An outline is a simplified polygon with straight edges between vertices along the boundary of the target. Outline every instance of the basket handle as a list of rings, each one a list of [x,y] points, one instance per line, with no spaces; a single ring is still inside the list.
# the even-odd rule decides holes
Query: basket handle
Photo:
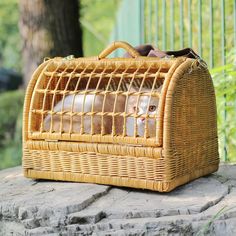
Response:
[[[126,50],[132,57],[136,58],[140,56],[142,56],[134,49],[136,48],[134,48],[129,44],[123,41],[116,41],[111,44],[99,54],[98,58],[99,60],[102,59],[106,58],[108,55],[118,48],[122,48]]]

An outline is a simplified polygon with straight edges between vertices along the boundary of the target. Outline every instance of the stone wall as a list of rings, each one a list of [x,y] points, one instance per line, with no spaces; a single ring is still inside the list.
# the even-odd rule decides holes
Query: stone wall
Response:
[[[59,235],[63,236],[70,235],[217,235],[221,236],[224,235],[231,236],[236,235],[236,165],[222,165],[217,173],[209,176],[198,179],[190,183],[180,187],[170,193],[161,193],[127,188],[123,188],[92,184],[34,180],[23,178],[21,167],[12,168],[0,171],[0,236],[16,235],[19,236],[27,235],[31,236],[46,235]]]

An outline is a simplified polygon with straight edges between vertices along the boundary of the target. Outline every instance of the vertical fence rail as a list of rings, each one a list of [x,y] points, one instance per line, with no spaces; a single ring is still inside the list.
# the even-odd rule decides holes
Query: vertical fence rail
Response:
[[[144,0],[139,0],[138,5],[139,3],[140,14],[139,12],[140,16],[140,22],[139,22],[141,29],[141,36],[140,34],[141,40],[140,38],[141,43],[144,43],[145,41],[145,35],[144,26],[145,18],[144,9],[145,3],[144,5]]]
[[[162,46],[165,51],[166,49],[166,1],[164,0],[162,2],[162,9],[163,21],[162,36]]]
[[[198,0],[198,52],[200,57],[202,57],[202,0]]]
[[[148,33],[148,40],[151,44],[152,42],[152,32],[151,34],[152,30],[152,0],[149,0],[148,3],[148,25],[147,29],[148,29],[147,35]]]
[[[221,41],[222,59],[222,64],[225,65],[226,63],[225,38],[225,0],[221,0]],[[225,92],[224,97],[224,122],[225,126],[224,131],[224,152],[223,157],[225,162],[226,161],[228,160],[227,145],[227,134],[226,130],[227,118],[227,96]],[[225,73],[223,73],[223,77],[225,78]],[[226,88],[226,80],[225,82],[225,90]]]
[[[234,13],[233,11],[234,19],[234,47],[236,50],[236,0],[234,0],[234,7],[233,5],[234,9]]]
[[[184,46],[184,21],[183,6],[183,0],[180,0],[180,47],[183,48]]]
[[[170,30],[170,40],[171,44],[170,42],[171,45],[170,46],[171,50],[174,50],[175,42],[174,44],[175,40],[175,23],[174,25],[175,19],[175,9],[174,0],[171,0],[170,11],[170,25],[171,23]]]
[[[159,19],[158,16],[159,16],[158,11],[159,9],[158,0],[155,0],[155,30],[159,29],[158,28]],[[155,35],[154,33],[155,39],[155,45],[158,45],[158,39],[159,41],[158,33],[156,33]]]
[[[192,0],[188,0],[188,15],[189,29],[189,47],[193,48],[192,47]]]
[[[213,19],[213,0],[210,0],[210,67],[213,68],[214,66],[214,41],[213,34],[214,30]]]

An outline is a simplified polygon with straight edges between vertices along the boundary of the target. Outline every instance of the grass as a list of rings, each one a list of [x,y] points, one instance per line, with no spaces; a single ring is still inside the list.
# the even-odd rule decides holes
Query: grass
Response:
[[[209,235],[209,232],[210,228],[214,222],[215,221],[221,217],[223,215],[230,210],[236,208],[234,207],[227,208],[227,206],[222,207],[215,215],[214,215],[202,226],[196,235],[196,236],[200,236]]]

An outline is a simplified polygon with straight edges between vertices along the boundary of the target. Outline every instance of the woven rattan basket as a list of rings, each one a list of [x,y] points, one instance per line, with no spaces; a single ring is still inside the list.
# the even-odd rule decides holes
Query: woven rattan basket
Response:
[[[215,94],[211,77],[206,67],[197,60],[184,57],[163,59],[151,57],[143,57],[133,48],[129,44],[122,42],[115,42],[102,52],[98,57],[86,58],[55,58],[47,60],[36,69],[28,86],[25,97],[23,125],[23,161],[24,175],[29,178],[85,182],[131,187],[166,192],[189,181],[217,170],[219,162],[218,153]],[[140,115],[137,110],[131,113],[127,109],[130,97],[135,97],[137,101],[143,96],[149,96],[149,100],[156,96],[159,100],[157,112],[152,116],[147,113]],[[116,48],[124,48],[133,58],[105,58]],[[138,129],[137,120],[141,117],[145,117],[144,133],[140,135]],[[56,109],[56,104],[61,104],[68,102],[69,95],[73,104],[67,110],[61,105],[61,109]],[[83,99],[81,111],[74,109],[75,100],[78,95],[79,100]],[[127,135],[129,117],[133,122],[134,126],[132,135]],[[93,99],[91,110],[86,110],[86,96]],[[149,130],[148,119],[153,120],[155,129]],[[102,98],[102,105],[98,106],[96,102],[96,98]],[[118,107],[119,100],[124,102],[122,109]],[[136,86],[139,90],[133,91],[132,86]],[[107,121],[111,128],[106,130]],[[156,91],[162,85],[161,93]],[[112,105],[112,109],[109,108],[109,101]],[[156,134],[151,136],[150,132]]]

